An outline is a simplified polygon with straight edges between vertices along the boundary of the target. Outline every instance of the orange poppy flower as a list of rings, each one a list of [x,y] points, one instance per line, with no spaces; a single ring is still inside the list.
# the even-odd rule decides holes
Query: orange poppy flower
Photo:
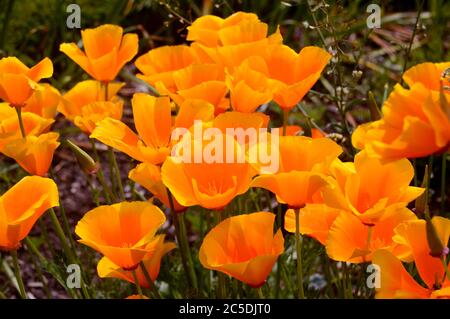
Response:
[[[212,15],[206,15],[198,18],[187,28],[188,30],[187,40],[197,42],[208,47],[215,47],[222,44],[219,36],[219,32],[221,29],[241,24],[242,23],[254,21],[259,21],[258,17],[255,13],[237,12],[225,19]]]
[[[416,282],[410,274],[405,269],[399,259],[398,259],[388,251],[380,250],[374,253],[373,263],[380,267],[381,283],[381,287],[377,289],[376,298],[450,298],[450,280],[445,274],[445,270],[439,256],[433,257],[427,242],[427,237],[426,222],[423,220],[413,220],[399,225],[395,230],[395,235],[392,239],[400,245],[407,248],[408,254],[398,258],[408,261],[414,260],[418,273],[425,284],[425,287]],[[438,236],[445,248],[447,244],[450,236],[450,220],[442,217],[433,217],[431,221],[437,232]],[[450,266],[447,267],[450,272]]]
[[[27,100],[31,97],[34,91],[38,87],[37,83],[43,78],[51,77],[53,73],[53,65],[50,59],[45,58],[33,67],[29,68],[18,59],[15,57],[8,57],[0,59],[0,98],[14,107],[22,107]]]
[[[180,150],[188,149],[191,154],[188,159],[178,157],[179,152],[175,158],[171,156],[167,158],[162,167],[161,173],[163,182],[169,189],[179,203],[184,206],[191,206],[198,205],[210,209],[222,209],[236,196],[246,192],[255,173],[254,169],[245,160],[242,149],[232,136],[228,136],[219,131],[214,138],[215,141],[223,141],[223,143],[208,143],[204,140],[198,140],[192,135],[186,135],[178,144]],[[233,157],[233,161],[227,161],[227,152],[232,152]],[[212,159],[204,158],[205,154],[213,157]],[[201,156],[200,160],[196,160],[199,154]],[[196,153],[199,148],[202,153]],[[211,154],[208,154],[207,150],[211,150]]]
[[[16,139],[23,139],[20,131],[18,118],[15,110],[6,103],[2,103],[0,106],[0,151],[10,142]],[[48,131],[51,125],[55,121],[52,119],[46,119],[39,116],[33,113],[28,112],[24,112],[22,115],[22,120],[24,127],[25,135],[27,136],[32,135],[36,136],[40,134]]]
[[[0,197],[0,250],[14,250],[20,247],[20,242],[26,237],[37,220],[48,209],[59,205],[58,190],[56,185],[53,180],[46,178],[35,176],[27,176],[22,179]]]
[[[439,94],[440,72],[444,67],[448,67],[450,63],[433,64],[425,63],[412,68],[406,72],[404,78],[411,89],[406,89],[397,84],[382,107],[383,119],[361,125],[352,134],[352,142],[355,147],[366,150],[371,156],[391,160],[407,157],[411,158],[422,157],[438,152],[445,151],[450,143],[450,119],[442,104],[441,99],[446,99],[450,103],[449,94]]]
[[[122,83],[108,83],[108,96],[106,102],[104,89],[100,82],[89,80],[78,83],[62,97],[61,103],[59,104],[58,109],[65,117],[71,121],[83,131],[87,133],[91,133],[95,127],[97,122],[109,117],[120,120],[122,116],[123,106],[123,101],[116,96],[117,93],[124,84]]]
[[[219,271],[235,278],[255,288],[263,285],[271,271],[279,255],[283,254],[284,248],[284,239],[280,228],[274,235],[273,227],[275,215],[265,212],[258,212],[256,213],[246,214],[227,218],[215,227],[206,235],[200,248],[199,257],[201,263],[205,268]]]
[[[232,108],[236,111],[248,113],[254,112],[260,105],[270,102],[273,96],[274,87],[272,82],[266,75],[268,71],[263,58],[256,56],[245,60],[242,64],[235,68],[233,72],[227,75],[226,80],[227,85],[230,91],[231,104]]]
[[[155,234],[158,229],[166,220],[164,213],[157,207],[147,202],[122,202],[117,204],[100,206],[86,213],[83,218],[79,221],[75,229],[75,233],[82,239],[78,241],[100,252],[112,262],[116,265],[124,269],[129,270],[135,269],[145,256],[154,249],[150,244],[154,239]]]
[[[227,89],[225,82],[225,76],[223,68],[216,64],[192,64],[184,68],[173,72],[172,75],[176,89],[176,93],[173,93],[160,82],[156,83],[156,88],[160,94],[167,94],[180,106],[185,100],[194,99],[198,99],[203,100],[213,105],[216,110],[216,114],[225,111],[229,106],[229,102],[226,97]]]
[[[85,71],[96,80],[103,82],[109,82],[115,79],[117,75],[126,63],[130,61],[138,53],[138,35],[129,33],[124,35],[122,27],[116,25],[106,24],[92,29],[86,29],[81,31],[82,40],[85,52],[79,49],[76,43],[64,43],[60,45],[60,51],[64,53],[76,63]]]
[[[174,121],[174,128],[183,128],[190,129],[194,124],[194,120],[200,120],[203,122],[211,122],[214,118],[214,106],[206,101],[197,99],[188,99],[182,103],[179,107],[178,113]]]
[[[145,249],[148,250],[142,261],[152,281],[156,280],[158,276],[162,257],[176,247],[175,243],[172,242],[164,243],[165,235],[157,235],[147,246]],[[98,262],[97,271],[100,278],[116,278],[128,281],[134,284],[134,278],[132,272],[119,267],[106,257],[104,257]],[[141,287],[148,288],[150,287],[142,269],[139,266],[136,271],[138,282]]]
[[[324,50],[320,48],[312,46],[303,48],[298,54],[287,46],[283,45],[273,46],[266,60],[269,76],[275,83],[276,88],[273,97],[276,103],[283,109],[291,109],[302,100],[306,93],[310,90],[320,77],[323,70],[332,56]]]
[[[354,162],[355,173],[347,175],[340,186],[326,189],[323,194],[326,205],[344,210],[352,213],[356,216],[365,224],[369,225],[377,223],[383,214],[393,207],[403,207],[423,193],[423,188],[409,186],[414,174],[414,170],[411,164],[407,159],[403,159],[386,163],[381,160],[369,157],[364,151],[356,154]]]
[[[60,102],[61,97],[59,91],[55,88],[49,84],[40,84],[22,108],[22,114],[25,112],[30,112],[38,115],[44,118],[52,119],[56,116],[57,112],[57,108]]]
[[[361,222],[356,216],[346,211],[342,211],[333,222],[329,231],[325,246],[328,256],[335,260],[356,263],[370,261],[373,257],[373,252],[379,249],[387,249],[397,256],[404,254],[404,249],[398,247],[392,238],[394,234],[394,229],[403,222],[417,219],[416,215],[411,211],[404,207],[388,209],[375,225],[369,227]]]
[[[148,83],[154,87],[158,85],[164,87],[171,92],[175,94],[176,86],[173,77],[173,73],[178,70],[183,69],[191,64],[200,62],[194,50],[186,45],[177,45],[175,46],[165,46],[154,49],[136,59],[135,66],[144,74],[137,74],[137,77]]]
[[[170,208],[170,203],[166,186],[163,184],[161,174],[161,168],[156,165],[148,163],[142,163],[133,168],[129,173],[128,177],[135,182],[139,184],[149,191],[155,197],[163,203],[166,207]],[[174,204],[174,210],[177,212],[183,212],[186,208],[177,202],[175,198],[173,198]]]
[[[162,97],[158,98],[142,93],[137,93],[133,95],[132,104],[134,123],[139,136],[134,133],[131,129],[122,122],[116,119],[111,118],[107,118],[98,122],[90,137],[98,140],[105,144],[125,153],[138,161],[156,164],[162,163],[170,151],[169,145],[171,133],[171,107],[169,97]]]
[[[26,136],[26,138],[19,138],[8,142],[1,150],[3,154],[14,159],[20,166],[30,174],[42,176],[46,175],[51,164],[54,152],[60,144],[58,141],[59,133],[51,132],[36,136],[32,135]]]
[[[321,196],[319,191],[329,184],[324,174],[334,159],[338,157],[343,150],[338,145],[331,140],[326,138],[316,139],[300,136],[280,136],[279,145],[279,154],[280,168],[278,172],[274,174],[264,174],[257,177],[253,180],[251,186],[264,188],[276,194],[278,202],[286,203],[293,208],[301,208],[306,204],[318,200]]]

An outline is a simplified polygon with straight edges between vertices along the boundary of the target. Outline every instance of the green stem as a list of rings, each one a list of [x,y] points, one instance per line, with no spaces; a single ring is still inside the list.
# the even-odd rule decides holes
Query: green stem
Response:
[[[294,211],[295,211],[295,226],[296,224],[295,231],[296,252],[297,254],[297,277],[298,295],[300,299],[305,299],[305,297],[303,285],[303,279],[302,258],[302,245],[301,236],[299,230],[299,215],[300,211],[297,207]]]
[[[161,295],[160,295],[158,290],[154,284],[154,283],[149,274],[143,262],[141,260],[140,265],[140,266],[152,292],[156,298],[161,299]]]
[[[21,134],[24,139],[26,139],[26,134],[23,122],[22,116],[21,112],[22,113],[21,107],[15,107],[17,114],[20,128]]]
[[[284,137],[286,134],[288,123],[289,114],[289,110],[287,109],[283,109],[283,128],[282,132]]]
[[[132,273],[134,280],[135,285],[138,293],[140,297],[140,299],[144,299],[143,296],[142,290],[139,284],[139,282],[136,274],[136,270],[132,270]]]
[[[114,196],[108,185],[105,180],[102,168],[100,166],[96,174],[97,180],[98,180],[102,187],[103,193],[107,204],[111,204],[113,199],[114,199]],[[95,159],[97,163],[100,163],[100,158],[98,154],[94,139],[90,139],[90,140],[94,154]]]
[[[119,189],[119,193],[122,200],[125,200],[125,195],[121,178],[120,173],[119,167],[117,161],[115,154],[112,148],[108,146],[109,153],[109,157],[112,164],[112,174],[114,171],[114,173],[111,177],[111,179],[115,178],[112,176],[115,176],[116,182]]]
[[[14,272],[17,282],[19,289],[20,295],[22,299],[27,299],[27,294],[26,296],[25,287],[22,278],[20,270],[20,268],[17,255],[17,251],[15,250],[11,251],[14,267]]]
[[[226,276],[221,272],[217,272],[218,278],[218,295],[220,299],[224,299],[227,297]],[[217,212],[218,216],[218,223],[222,222],[224,218],[223,214],[223,210]]]
[[[260,287],[257,289],[258,295],[258,297],[261,299],[265,299],[265,297],[262,290],[262,287]]]
[[[70,264],[79,264],[78,260],[76,255],[74,255],[67,242],[67,238],[60,223],[56,214],[53,208],[49,208],[50,218],[54,226],[56,234],[58,237],[65,254]],[[90,298],[90,295],[87,289],[83,280],[83,278],[81,278],[81,287],[85,298]]]
[[[446,165],[447,167],[446,160],[446,154],[445,152],[442,156],[441,175],[441,196],[440,214],[443,215],[445,211],[446,197],[446,181],[447,183],[446,176]]]
[[[171,214],[172,216],[177,238],[179,245],[182,262],[190,286],[197,290],[198,288],[197,279],[192,257],[190,253],[189,244],[187,238],[184,220],[184,213],[177,214],[174,207],[174,203],[172,195],[169,189],[167,187],[167,192],[169,201]]]

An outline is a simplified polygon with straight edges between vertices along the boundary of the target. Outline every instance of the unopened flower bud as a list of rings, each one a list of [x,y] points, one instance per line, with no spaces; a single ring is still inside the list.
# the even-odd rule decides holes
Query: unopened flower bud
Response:
[[[67,144],[74,154],[76,158],[79,165],[84,172],[88,174],[94,174],[98,171],[99,167],[99,165],[88,153],[83,150],[78,146],[69,140],[66,140],[66,144]]]

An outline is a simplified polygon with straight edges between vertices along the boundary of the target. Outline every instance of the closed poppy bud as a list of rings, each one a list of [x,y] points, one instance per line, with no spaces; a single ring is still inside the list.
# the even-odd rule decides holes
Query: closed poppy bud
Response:
[[[156,235],[152,242],[148,244],[146,248],[149,252],[142,258],[142,263],[147,271],[152,281],[156,280],[158,276],[162,257],[177,246],[172,242],[164,242],[165,235]],[[123,269],[112,262],[107,257],[103,257],[99,262],[97,266],[97,271],[100,278],[117,278],[134,283],[134,278],[132,272]],[[150,285],[141,267],[138,267],[135,271],[140,286],[149,289]]]
[[[95,162],[90,155],[83,150],[71,141],[70,140],[66,140],[66,144],[67,144],[74,154],[76,158],[79,165],[85,173],[90,174],[94,174],[98,171],[99,167],[99,163]]]
[[[431,218],[428,216],[426,219],[426,234],[428,246],[430,250],[430,255],[434,257],[438,257],[445,256],[449,253],[448,249],[442,242],[433,223]],[[426,210],[428,210],[428,207],[426,207]]]
[[[75,229],[75,233],[82,239],[78,241],[100,252],[112,262],[116,265],[126,270],[134,270],[152,248],[149,244],[154,240],[155,233],[158,229],[166,220],[164,213],[157,207],[147,202],[122,202],[117,204],[100,206],[89,211],[84,216],[78,223]]]
[[[0,59],[0,98],[15,107],[22,107],[25,103],[33,94],[34,90],[38,88],[37,82],[38,82],[43,78],[51,77],[53,73],[53,65],[50,59],[45,58],[33,67],[29,68],[18,59],[15,57],[8,57]]]
[[[227,218],[215,227],[206,235],[200,248],[199,255],[200,262],[205,268],[219,271],[229,275],[253,287],[257,288],[264,284],[273,267],[279,255],[283,253],[284,249],[284,239],[280,228],[274,235],[273,227],[275,215],[267,212],[259,212],[255,213],[247,214]]]
[[[25,170],[30,174],[42,176],[46,175],[53,159],[54,152],[59,145],[58,139],[60,134],[51,132],[35,136],[28,136],[25,138],[19,138],[8,143],[1,151],[4,155],[12,158]]]
[[[75,43],[62,43],[59,50],[64,53],[76,63],[91,76],[95,79],[102,82],[109,82],[113,80],[126,63],[130,61],[137,53],[138,49],[138,38],[136,34],[127,34],[123,35],[123,28],[116,25],[107,24],[91,29],[81,30],[84,49],[85,51],[80,50]]]
[[[33,226],[38,219],[46,210],[59,204],[57,187],[53,180],[37,176],[27,176],[22,179],[0,197],[0,250],[16,250],[20,245],[20,241],[26,237]]]

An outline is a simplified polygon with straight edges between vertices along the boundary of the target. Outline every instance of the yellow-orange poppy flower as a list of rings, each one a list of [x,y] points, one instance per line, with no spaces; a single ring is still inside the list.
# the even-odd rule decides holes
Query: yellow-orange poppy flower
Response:
[[[401,257],[396,258],[393,254],[385,250],[380,250],[374,253],[373,263],[380,267],[380,286],[377,290],[376,297],[379,298],[450,298],[450,279],[446,276],[444,267],[439,256],[433,256],[430,251],[427,241],[426,221],[422,220],[413,220],[399,225],[395,230],[394,241],[408,249],[409,255],[406,261],[414,261],[419,275],[426,286],[422,286],[406,271],[401,262]],[[448,244],[450,233],[450,220],[442,217],[434,217],[431,221],[444,247]],[[446,267],[450,272],[450,266]]]
[[[95,138],[105,144],[125,153],[138,161],[156,164],[162,163],[170,151],[169,145],[170,141],[172,120],[171,117],[171,107],[169,97],[155,97],[142,93],[135,93],[132,99],[132,104],[134,123],[139,136],[134,133],[127,125],[117,119],[107,118],[98,122],[96,127],[91,134],[91,138]]]
[[[142,163],[133,168],[129,173],[128,177],[135,182],[139,184],[149,191],[155,197],[163,203],[166,207],[170,208],[170,203],[166,186],[163,184],[161,174],[161,168],[156,165],[148,163]],[[177,200],[173,197],[174,210],[177,212],[183,212],[186,208],[177,202]]]
[[[29,99],[25,103],[25,104],[22,108],[22,114],[25,112],[30,112],[38,115],[44,118],[52,119],[56,116],[57,112],[57,108],[60,102],[61,97],[59,91],[55,88],[49,84],[40,84]]]
[[[0,104],[0,151],[10,142],[17,139],[22,139],[22,136],[20,130],[18,118],[15,110],[7,104]],[[24,128],[25,134],[27,136],[33,135],[36,136],[48,131],[51,125],[55,121],[52,119],[47,119],[43,118],[38,115],[28,112],[24,112],[26,113],[22,113],[22,120]]]
[[[194,50],[186,45],[178,45],[174,46],[165,46],[150,50],[149,52],[137,58],[135,63],[138,70],[143,73],[136,76],[154,87],[158,85],[163,86],[168,90],[173,93],[176,91],[176,86],[173,77],[173,73],[178,70],[183,69],[191,64],[200,62]]]
[[[265,212],[259,212],[255,213],[247,214],[227,218],[214,228],[206,235],[200,248],[199,255],[200,262],[205,268],[219,271],[229,275],[253,287],[259,287],[263,285],[271,271],[273,266],[279,255],[283,253],[284,249],[284,241],[282,233],[280,229],[274,234],[273,227],[275,215]]]
[[[223,68],[217,64],[192,64],[184,68],[173,72],[172,77],[174,81],[176,89],[176,93],[172,93],[160,82],[156,84],[156,88],[160,94],[167,94],[180,106],[185,100],[194,99],[198,99],[203,100],[211,104],[215,107],[216,111],[215,113],[221,113],[229,107],[229,102],[226,96],[228,90],[224,80],[225,80],[225,74]]]
[[[247,22],[255,21],[259,21],[258,17],[255,13],[237,12],[230,16],[225,19],[212,15],[207,15],[197,18],[188,29],[187,41],[194,41],[208,47],[215,47],[222,44],[219,36],[219,32],[221,29],[241,24]]]
[[[8,57],[0,59],[0,98],[14,107],[22,107],[27,100],[31,97],[34,91],[38,87],[37,83],[43,78],[51,77],[53,73],[53,65],[50,59],[45,58],[33,67],[29,68],[18,59],[15,57]]]
[[[54,181],[50,179],[36,176],[27,176],[22,179],[0,197],[0,250],[14,250],[19,248],[21,240],[26,237],[37,220],[45,211],[52,207],[58,206],[59,202],[58,195],[58,190]]]
[[[420,83],[430,90],[436,91],[440,91],[441,87],[441,80],[443,73],[446,69],[450,68],[450,62],[436,63],[425,62],[427,63],[422,63],[410,68],[404,72],[403,77],[406,84],[411,87],[416,83]]]
[[[273,97],[274,101],[279,104],[282,109],[292,109],[298,103],[299,103],[320,77],[323,70],[332,56],[321,48],[310,46],[304,48],[298,53],[283,44],[278,46],[273,46],[266,60],[269,76],[275,83],[276,88]]]
[[[166,220],[164,213],[157,207],[147,202],[122,202],[117,204],[100,206],[86,213],[83,218],[79,221],[75,229],[75,233],[81,238],[80,242],[100,252],[112,262],[116,265],[124,269],[130,270],[136,268],[146,255],[152,248],[150,244],[154,239],[155,234],[158,229]]]
[[[252,166],[245,161],[245,156],[241,148],[231,135],[222,134],[219,130],[211,142],[200,140],[192,135],[185,135],[178,144],[179,152],[175,151],[176,157],[168,156],[162,167],[161,173],[163,182],[169,189],[179,203],[184,206],[191,206],[198,205],[210,209],[223,209],[234,197],[247,191],[252,178],[255,172]],[[180,154],[185,151],[191,154]]]
[[[188,99],[182,103],[179,107],[178,113],[175,118],[173,128],[183,128],[190,129],[194,124],[194,120],[199,120],[205,122],[211,122],[214,118],[214,114],[215,110],[213,105],[203,100],[195,99]]]
[[[347,176],[340,187],[328,188],[323,192],[324,202],[329,206],[342,209],[353,213],[364,223],[368,225],[375,224],[383,214],[387,212],[390,208],[404,206],[421,195],[424,190],[423,188],[415,187],[409,185],[414,175],[414,170],[410,162],[406,159],[388,162],[384,162],[378,159],[370,157],[363,151],[356,155],[354,161],[355,173]]]
[[[148,250],[142,261],[152,281],[156,280],[158,276],[162,257],[177,246],[172,242],[164,242],[165,235],[157,235],[147,246],[145,249]],[[134,278],[132,272],[123,269],[122,267],[118,266],[106,257],[104,257],[98,262],[97,271],[100,278],[116,278],[128,281],[134,284]],[[136,272],[139,285],[145,288],[149,288],[150,286],[141,267],[137,267]]]
[[[42,176],[46,175],[53,159],[54,152],[60,143],[58,142],[59,134],[54,132],[50,132],[36,136],[32,135],[26,136],[26,138],[20,138],[10,141],[2,148],[1,152],[5,155],[12,158],[25,170],[30,174]]]
[[[96,80],[103,82],[109,82],[115,79],[117,75],[126,63],[130,61],[138,53],[138,35],[130,33],[123,35],[123,31],[122,27],[116,25],[106,24],[95,28],[82,30],[81,34],[84,48],[84,52],[78,47],[76,43],[64,43],[60,45],[60,51],[64,53],[76,63],[85,71]]]
[[[345,211],[341,212],[333,222],[329,231],[326,243],[326,250],[329,257],[335,260],[356,263],[370,261],[373,256],[373,252],[379,249],[389,249],[394,254],[400,256],[404,253],[404,249],[398,247],[392,238],[394,234],[394,229],[403,222],[417,219],[416,215],[411,211],[404,207],[388,209],[379,220],[374,225],[369,227],[361,222],[355,215]]]
[[[268,72],[264,59],[256,56],[245,60],[242,64],[235,68],[233,72],[227,75],[226,82],[230,92],[231,105],[234,111],[249,113],[253,112],[261,105],[270,102],[273,96],[274,86],[272,82],[266,75]]]
[[[91,133],[95,127],[97,122],[109,117],[120,120],[122,116],[123,106],[123,101],[116,96],[117,93],[123,85],[123,83],[108,83],[108,95],[105,101],[105,88],[97,81],[89,80],[78,83],[62,97],[61,102],[57,109],[69,120],[79,127],[83,131],[87,133]]]
[[[445,66],[449,67],[450,63],[443,63],[437,64],[425,63],[414,67],[406,72],[404,78],[410,87],[408,90],[397,84],[382,107],[383,119],[361,125],[356,129],[352,136],[352,142],[355,147],[366,150],[373,157],[382,158],[386,160],[393,160],[406,157],[411,158],[421,157],[446,150],[450,142],[450,119],[444,105],[450,103],[450,94],[440,94],[439,90],[441,77],[440,72]]]
[[[328,169],[334,159],[341,154],[342,150],[338,145],[331,140],[326,138],[314,139],[301,136],[279,136],[279,171],[274,174],[264,174],[260,175],[253,180],[251,186],[265,188],[276,194],[278,202],[286,203],[293,208],[300,208],[319,199],[321,195],[319,191],[329,184],[325,175],[323,175]]]

